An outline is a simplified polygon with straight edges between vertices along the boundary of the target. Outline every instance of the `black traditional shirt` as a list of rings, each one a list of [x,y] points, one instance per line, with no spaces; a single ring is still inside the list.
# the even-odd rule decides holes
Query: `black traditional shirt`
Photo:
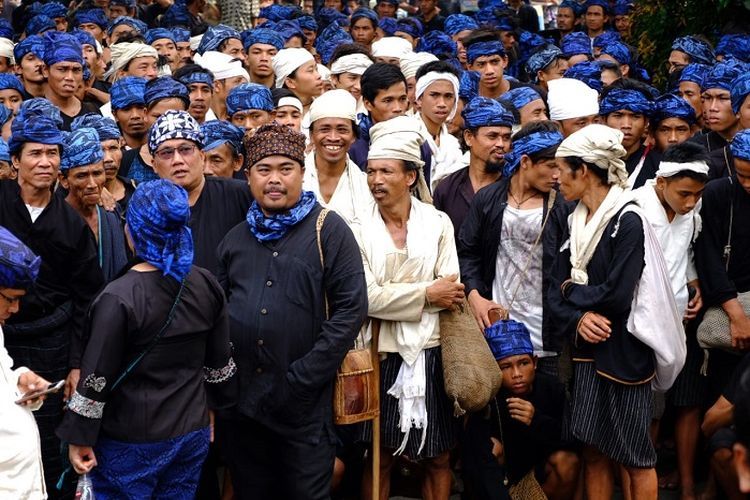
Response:
[[[180,286],[176,279],[164,277],[160,271],[140,272],[131,270],[108,285],[92,305],[87,324],[90,336],[81,364],[81,378],[57,434],[62,440],[73,444],[93,446],[101,435],[120,441],[135,443],[157,442],[184,435],[208,425],[208,408],[219,409],[233,404],[236,393],[236,366],[232,360],[224,293],[210,272],[193,266],[188,276],[172,321],[157,344],[147,353],[118,387],[111,391],[112,385],[130,363],[140,354],[166,323]]]
[[[219,246],[219,279],[227,294],[232,339],[239,376],[240,390],[237,413],[256,420],[274,431],[315,443],[325,425],[332,437],[332,390],[336,372],[346,353],[350,349],[367,315],[367,293],[362,258],[353,234],[342,218],[333,212],[329,213],[321,231],[325,268],[321,269],[315,226],[321,207],[316,204],[312,211],[277,241],[260,242],[251,232],[245,221],[233,228]],[[326,315],[326,297],[329,314]]]

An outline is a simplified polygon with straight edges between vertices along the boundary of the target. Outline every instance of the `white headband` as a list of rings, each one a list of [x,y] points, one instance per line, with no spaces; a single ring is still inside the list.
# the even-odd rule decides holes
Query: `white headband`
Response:
[[[315,61],[314,56],[304,48],[287,48],[279,51],[272,59],[272,66],[276,77],[275,88],[282,88],[287,77],[300,67],[310,61]]]
[[[373,64],[371,59],[364,54],[356,53],[357,54],[352,54],[341,57],[332,63],[330,71],[332,75],[338,75],[344,73],[350,73],[358,75],[362,75],[369,66]]]
[[[459,89],[459,81],[457,77],[451,73],[447,73],[431,71],[419,78],[416,83],[415,92],[415,99],[419,99],[430,85],[436,81],[445,80],[452,84],[454,91],[455,99],[453,107],[447,119],[448,122],[453,119],[457,110]]]
[[[281,98],[278,103],[276,107],[277,109],[284,106],[291,106],[297,109],[301,114],[303,111],[303,107],[301,101],[295,97],[287,96]]]
[[[668,162],[661,161],[658,170],[656,173],[656,177],[671,177],[683,171],[689,171],[708,176],[709,172],[709,167],[706,162],[702,161],[688,162],[684,163]]]

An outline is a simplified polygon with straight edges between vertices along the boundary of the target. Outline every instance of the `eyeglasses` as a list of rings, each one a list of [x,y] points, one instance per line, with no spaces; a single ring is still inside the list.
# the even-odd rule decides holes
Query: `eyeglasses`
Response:
[[[0,297],[2,297],[9,305],[13,305],[17,303],[21,300],[21,297],[10,297],[4,293],[0,292]]]
[[[197,147],[195,144],[183,144],[176,148],[166,147],[162,149],[155,152],[155,156],[164,161],[169,161],[173,159],[175,152],[179,153],[180,156],[184,159],[191,157],[195,154]]]

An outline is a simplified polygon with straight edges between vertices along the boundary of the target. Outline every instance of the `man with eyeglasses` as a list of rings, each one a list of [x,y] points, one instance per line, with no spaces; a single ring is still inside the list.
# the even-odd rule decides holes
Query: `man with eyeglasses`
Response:
[[[204,143],[204,137],[199,124],[187,111],[169,110],[160,116],[152,126],[149,135],[148,146],[153,159],[153,168],[160,178],[167,179],[184,188],[188,193],[188,199],[191,209],[190,226],[193,234],[194,248],[194,263],[216,274],[219,265],[216,255],[216,248],[227,232],[240,222],[244,220],[251,201],[251,195],[248,186],[243,181],[217,177],[205,178],[204,173],[205,155],[202,150]]]

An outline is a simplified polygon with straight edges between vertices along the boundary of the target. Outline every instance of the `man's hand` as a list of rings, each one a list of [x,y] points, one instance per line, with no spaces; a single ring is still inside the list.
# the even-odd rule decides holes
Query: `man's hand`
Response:
[[[686,321],[694,319],[703,306],[703,302],[698,280],[695,280],[687,284],[695,289],[695,293],[694,297],[689,301],[688,306],[684,314],[684,320]]]
[[[33,391],[37,391],[45,388],[49,386],[49,382],[32,371],[28,371],[23,373],[19,376],[17,385],[19,392],[23,395]],[[30,406],[46,399],[46,395],[42,395],[37,398],[19,404],[23,406]]]
[[[68,401],[71,396],[76,389],[79,381],[80,375],[80,369],[71,369],[66,379],[64,391],[64,401]]]
[[[480,328],[483,330],[488,327],[491,326],[492,322],[489,317],[489,311],[493,309],[500,308],[501,306],[493,301],[488,300],[481,296],[477,290],[472,290],[468,296],[468,301],[475,319]]]
[[[723,303],[722,307],[729,317],[730,323],[730,331],[733,348],[741,350],[750,349],[750,320],[745,313],[738,299],[734,298]]]
[[[585,313],[578,326],[578,334],[586,341],[594,344],[605,341],[608,339],[611,333],[611,322],[605,317],[592,311]]]
[[[105,188],[103,188],[100,197],[100,204],[105,210],[110,211],[114,211],[117,204],[117,202],[113,195]]]
[[[530,402],[520,398],[509,398],[506,400],[511,418],[519,421],[528,426],[531,424],[535,411],[534,406]]]
[[[92,447],[88,446],[78,446],[70,443],[69,448],[69,459],[76,473],[80,475],[91,471],[97,464],[96,458],[93,451]]]
[[[458,276],[454,274],[444,278],[440,278],[436,280],[426,290],[426,297],[429,305],[443,309],[448,309],[454,306],[461,304],[464,298],[464,285],[457,281]]]

